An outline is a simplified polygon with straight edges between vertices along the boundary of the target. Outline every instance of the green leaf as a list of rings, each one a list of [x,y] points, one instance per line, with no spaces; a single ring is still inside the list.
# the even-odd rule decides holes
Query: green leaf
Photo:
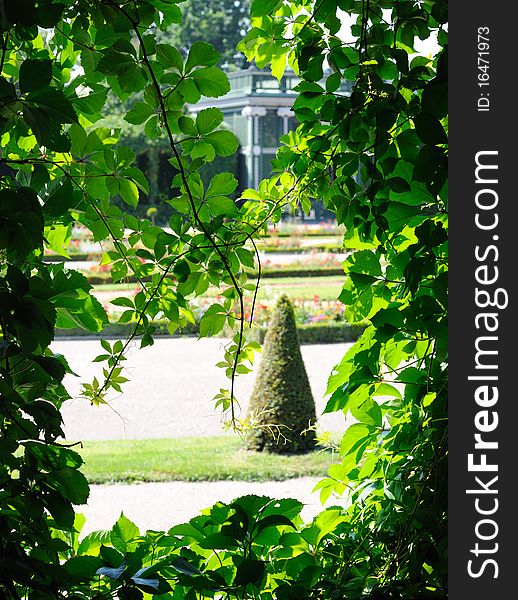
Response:
[[[273,14],[280,6],[282,4],[282,0],[253,0],[251,6],[250,13],[252,17],[269,16]]]
[[[230,195],[237,187],[238,183],[235,177],[231,173],[223,172],[214,176],[210,182],[205,194],[206,198],[209,198],[215,196]]]
[[[437,396],[437,392],[430,392],[425,395],[422,401],[423,407],[425,407],[425,408],[429,406],[433,403]]]
[[[47,491],[46,496],[46,504],[48,510],[55,521],[57,526],[69,530],[73,528],[74,524],[74,511],[73,507],[69,501],[63,498],[61,494],[51,491]]]
[[[379,258],[376,254],[368,250],[362,250],[353,253],[344,263],[344,270],[348,273],[366,274],[375,277],[380,277],[382,274]]]
[[[197,129],[200,134],[205,134],[209,133],[218,127],[223,121],[224,116],[222,112],[218,109],[214,107],[212,107],[201,110],[196,117],[196,125]]]
[[[105,310],[98,300],[86,292],[78,290],[74,296],[63,295],[55,298],[53,302],[57,310],[57,314],[56,327],[68,329],[78,327],[94,333],[102,331],[105,326],[109,324],[108,318]]]
[[[337,73],[333,73],[327,78],[325,83],[326,91],[332,93],[338,90],[341,84],[341,76],[339,72],[335,72]]]
[[[205,96],[214,98],[222,96],[226,94],[230,91],[230,83],[227,74],[217,67],[205,67],[196,70],[191,75],[200,93]]]
[[[316,531],[315,530],[316,536],[314,542],[317,546],[326,536],[335,531],[338,525],[346,520],[346,517],[341,510],[338,510],[334,508],[330,508],[318,514],[315,519],[314,523]]]
[[[73,185],[70,179],[67,178],[64,182],[45,202],[42,209],[44,214],[53,217],[58,217],[64,215],[70,209],[75,207],[78,203],[78,198],[74,198],[74,192]]]
[[[178,124],[182,133],[191,136],[195,136],[199,133],[192,118],[185,116],[183,116],[178,119]]]
[[[52,81],[52,63],[51,59],[41,60],[26,59],[21,65],[19,73],[19,79],[20,91],[23,93],[36,91],[47,86]]]
[[[132,108],[128,111],[124,117],[124,120],[130,123],[134,124],[139,125],[143,123],[150,117],[155,113],[155,109],[147,104],[143,102],[139,102],[132,106]]]
[[[2,223],[0,230],[0,249],[4,249],[21,258],[27,256],[30,252],[43,244],[43,217],[41,207],[36,194],[32,189],[24,187],[17,190],[0,189],[0,216]]]
[[[164,29],[168,26],[172,24],[180,24],[182,21],[182,13],[180,9],[177,5],[176,0],[154,0],[154,4],[161,13],[162,19],[161,28]]]
[[[147,194],[149,193],[149,185],[145,175],[141,170],[135,167],[128,167],[121,172],[127,179],[131,179],[137,186],[140,190]]]
[[[89,495],[89,487],[88,482],[83,474],[75,468],[69,467],[65,467],[51,472],[48,477],[48,482],[67,499],[75,505],[85,504]]]
[[[159,126],[159,121],[158,116],[155,115],[148,120],[145,125],[144,131],[147,136],[153,140],[159,138],[161,134],[161,130]]]
[[[186,260],[180,259],[176,263],[173,269],[173,273],[174,273],[180,283],[182,283],[186,281],[190,275],[191,269],[188,262]],[[174,304],[175,309],[173,309],[175,317],[174,321],[177,318],[178,314],[178,308]],[[171,318],[171,316],[168,317]]]
[[[174,46],[167,44],[157,44],[156,49],[156,56],[159,63],[166,69],[171,68],[176,68],[181,74],[183,70],[183,59],[181,54],[178,49]]]
[[[124,202],[134,208],[138,206],[139,195],[137,186],[132,181],[125,179],[119,179],[119,192],[121,197]]]
[[[417,134],[423,143],[434,145],[442,144],[447,142],[447,137],[445,131],[438,118],[431,114],[423,113],[419,113],[414,117],[414,121]]]
[[[361,423],[355,423],[347,428],[340,445],[340,452],[343,457],[351,453],[355,450],[366,440],[370,438],[374,430],[371,426]]]
[[[217,64],[219,60],[219,53],[211,44],[201,41],[196,41],[191,47],[189,51],[185,66],[185,72],[190,73],[195,66],[204,66],[211,67]]]
[[[105,545],[110,542],[110,531],[100,530],[92,532],[84,537],[78,547],[77,552],[78,555],[85,554],[92,554],[98,551],[100,547],[104,544]]]
[[[62,14],[66,7],[66,5],[60,2],[50,2],[45,4],[39,3],[39,5],[36,9],[36,20],[38,25],[43,28],[51,28],[57,25],[62,18]]]
[[[78,98],[72,98],[73,105],[77,112],[89,116],[96,115],[100,115],[103,108],[106,102],[108,94],[108,90],[106,87]]]
[[[32,103],[45,113],[49,118],[59,123],[75,123],[79,120],[74,110],[72,103],[66,97],[62,91],[54,88],[49,87],[30,93],[27,97],[27,102]]]
[[[227,216],[229,217],[234,216],[239,213],[238,209],[234,201],[227,197],[223,196],[215,196],[217,197],[212,197],[207,200],[207,205],[209,206],[211,213],[214,217],[219,216]]]
[[[119,297],[111,300],[110,303],[116,306],[134,308],[134,304],[132,300],[130,298],[126,297]]]
[[[97,68],[100,72],[111,75],[120,75],[132,70],[136,67],[136,57],[134,53],[135,50],[128,41],[129,45],[123,47],[119,45],[117,48],[108,48],[102,51],[102,55],[97,64]],[[126,41],[121,39],[120,42],[124,42]]]
[[[251,268],[255,268],[255,258],[254,253],[244,248],[237,247],[235,251],[240,261],[243,265]]]
[[[235,135],[231,132],[226,130],[221,130],[210,133],[204,138],[214,149],[217,155],[222,156],[231,156],[236,152],[239,145],[239,141]]]
[[[132,67],[117,76],[118,82],[123,92],[132,93],[142,90],[147,85],[147,73],[143,67],[139,66],[135,63]]]
[[[72,236],[72,224],[68,225],[56,225],[45,229],[45,237],[48,247],[54,252],[69,259],[68,249]]]
[[[70,127],[68,131],[71,141],[71,152],[74,157],[79,158],[84,156],[88,139],[85,130],[79,125],[74,123]]]
[[[224,550],[234,548],[238,546],[238,542],[231,537],[224,535],[220,533],[214,533],[206,535],[204,538],[199,544],[201,548],[208,549],[220,549]]]
[[[205,312],[200,322],[200,337],[213,336],[220,332],[223,328],[227,317],[227,312],[223,306],[219,304],[213,304]]]
[[[129,543],[139,537],[140,533],[136,525],[121,513],[120,517],[112,528],[110,538],[113,545],[116,549],[124,553],[128,550]]]
[[[422,102],[423,112],[431,114],[440,119],[446,117],[448,113],[448,90],[447,83],[432,81],[424,88],[422,96]]]
[[[269,527],[288,526],[295,529],[295,526],[289,518],[283,515],[279,514],[274,514],[265,517],[259,520],[256,524],[257,531],[259,532]]]
[[[263,561],[250,558],[246,558],[238,565],[234,582],[235,585],[240,585],[245,586],[249,584],[253,584],[257,585],[262,579],[264,575],[266,565]]]
[[[352,404],[350,408],[352,415],[361,423],[377,427],[381,427],[382,423],[382,413],[380,408],[376,401],[369,398],[358,405]]]
[[[197,568],[192,565],[186,560],[180,557],[174,559],[171,564],[174,569],[183,575],[192,576],[200,575],[201,573]],[[202,541],[205,536],[201,536]]]
[[[84,581],[93,578],[97,571],[102,566],[103,562],[102,559],[96,556],[74,556],[66,562],[63,566],[66,572],[75,580]]]

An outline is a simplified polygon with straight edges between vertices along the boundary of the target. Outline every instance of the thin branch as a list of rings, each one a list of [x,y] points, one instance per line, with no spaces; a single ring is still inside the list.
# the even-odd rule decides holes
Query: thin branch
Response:
[[[256,286],[254,292],[249,323],[250,327],[252,325],[255,308],[258,291],[261,279],[262,271],[261,259],[259,253],[255,240],[251,237],[251,241],[254,248],[255,255],[257,259],[258,267],[256,282]]]
[[[111,4],[125,16],[131,24],[139,42],[143,59],[152,81],[158,99],[164,127],[168,137],[170,146],[176,160],[184,188],[185,188],[191,209],[196,223],[220,258],[238,296],[241,314],[238,344],[232,371],[231,384],[231,404],[232,422],[235,423],[234,395],[235,379],[244,337],[244,303],[243,292],[231,268],[227,257],[215,241],[199,216],[194,197],[188,181],[187,175],[169,123],[163,93],[148,56],[143,38],[139,28],[139,23],[123,8],[115,4],[110,0]]]
[[[2,39],[1,53],[0,60],[0,75],[2,73],[5,61],[7,51],[7,47],[9,36],[9,32],[6,32]]]

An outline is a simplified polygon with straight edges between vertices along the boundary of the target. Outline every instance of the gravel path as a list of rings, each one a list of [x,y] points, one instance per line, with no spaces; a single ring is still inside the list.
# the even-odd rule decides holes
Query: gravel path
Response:
[[[226,339],[169,338],[156,340],[154,346],[140,350],[135,346],[129,353],[125,366],[130,381],[124,386],[124,394],[112,401],[111,406],[94,407],[79,397],[80,383],[101,375],[101,366],[90,361],[101,352],[98,340],[60,340],[52,344],[53,351],[66,355],[72,370],[81,377],[67,376],[65,384],[74,397],[62,407],[66,437],[71,440],[134,439],[224,435],[218,414],[213,409],[211,398],[228,383],[221,369],[214,366],[222,354],[222,347]],[[229,502],[244,494],[265,495],[278,498],[289,497],[297,498],[305,504],[302,514],[305,520],[309,520],[322,509],[318,494],[311,493],[318,479],[305,477],[282,482],[261,483],[237,481],[152,483],[123,485],[92,485],[88,504],[77,509],[88,517],[82,536],[96,529],[110,529],[122,512],[139,526],[142,532],[148,529],[166,530],[175,524],[185,522],[216,501]],[[351,344],[302,345],[302,352],[319,414],[326,404],[324,396],[328,375],[349,348]],[[254,379],[252,373],[238,377],[236,393],[244,412]],[[321,426],[327,430],[343,430],[346,422],[341,412],[320,417]]]
[[[247,494],[265,495],[276,498],[296,498],[305,504],[301,515],[306,522],[322,510],[318,493],[312,494],[311,491],[318,480],[314,478],[299,478],[282,482],[267,482],[263,483],[232,481],[218,482],[187,482],[153,483],[126,485],[110,485],[106,486],[92,485],[88,505],[77,507],[78,512],[82,512],[87,518],[81,537],[94,530],[111,528],[122,512],[139,527],[141,532],[151,529],[156,530],[167,530],[174,525],[185,522],[197,515],[202,510],[219,501],[228,503],[240,496]]]
[[[59,340],[52,344],[52,350],[66,355],[72,369],[79,377],[68,375],[65,384],[74,397],[62,407],[66,437],[71,440],[134,439],[222,435],[223,431],[218,413],[214,411],[211,399],[223,387],[229,387],[223,371],[214,365],[221,359],[223,345],[226,339],[169,338],[156,340],[155,345],[141,350],[136,346],[130,350],[125,366],[126,375],[131,380],[123,386],[124,394],[111,401],[111,406],[94,407],[79,397],[80,381],[91,381],[95,375],[102,380],[102,366],[91,359],[103,352],[97,340]],[[324,396],[328,376],[332,369],[341,359],[351,344],[302,345],[302,352],[317,407],[317,414],[321,413],[326,403]],[[251,373],[237,378],[236,396],[240,402],[244,414],[255,376]],[[321,428],[330,431],[343,430],[346,422],[342,413],[334,413],[320,417]]]

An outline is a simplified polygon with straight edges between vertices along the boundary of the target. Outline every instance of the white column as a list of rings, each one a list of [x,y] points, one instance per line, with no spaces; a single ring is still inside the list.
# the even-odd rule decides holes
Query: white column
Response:
[[[262,153],[260,144],[259,133],[259,118],[266,116],[267,112],[266,108],[261,106],[245,106],[242,111],[242,115],[248,118],[248,137],[250,144],[247,150],[247,163],[253,184],[254,189],[258,189],[260,178],[259,172],[260,168],[260,157]]]
[[[280,107],[277,111],[278,116],[283,119],[283,134],[286,135],[289,131],[289,119],[296,115],[290,107]]]

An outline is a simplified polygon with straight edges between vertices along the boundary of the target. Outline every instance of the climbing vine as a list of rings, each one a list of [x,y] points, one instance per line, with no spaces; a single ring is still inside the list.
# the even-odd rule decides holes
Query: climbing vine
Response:
[[[286,137],[274,163],[277,171],[293,173],[300,202],[308,208],[311,197],[320,197],[346,228],[344,246],[353,251],[344,263],[345,281],[340,297],[350,323],[365,319],[371,324],[330,375],[327,391],[330,396],[325,412],[342,411],[357,421],[346,430],[338,448],[341,463],[331,466],[329,477],[317,484],[322,499],[347,494],[351,501],[350,518],[359,536],[357,548],[346,564],[359,568],[356,598],[367,592],[382,597],[444,596],[447,567],[446,405],[447,384],[447,4],[442,1],[302,0],[291,2],[255,0],[251,5],[252,28],[239,47],[261,67],[271,63],[272,73],[280,78],[289,63],[301,76],[294,108],[300,127]],[[428,55],[417,49],[423,40],[434,41]],[[344,32],[343,11],[348,12],[351,32]],[[324,78],[326,64],[331,74]],[[269,198],[264,188],[260,198]]]
[[[230,173],[217,173],[205,184],[199,172],[204,165],[236,152],[237,138],[221,126],[223,114],[211,107],[190,118],[184,105],[227,94],[230,85],[212,45],[196,41],[184,55],[172,45],[157,43],[156,32],[181,23],[181,10],[175,0],[0,0],[0,479],[0,592],[9,599],[104,598],[277,598],[444,597],[446,581],[447,185],[446,3],[442,1],[311,0],[254,0],[251,4],[252,28],[239,48],[260,67],[270,64],[278,78],[289,63],[301,77],[294,107],[300,127],[288,135],[274,162],[275,174],[256,189],[244,191],[240,208],[231,200],[238,183]],[[227,324],[236,331],[222,362],[231,384],[214,399],[234,427],[241,427],[233,388],[236,376],[247,371],[256,346],[246,340],[243,298],[257,290],[245,274],[256,262],[253,238],[289,204],[307,209],[318,196],[346,227],[344,245],[354,251],[344,263],[345,282],[341,295],[350,322],[368,320],[370,326],[329,377],[327,410],[348,412],[358,421],[347,429],[339,446],[340,460],[318,486],[323,500],[348,493],[351,508],[324,510],[313,523],[302,526],[299,503],[250,497],[226,506],[219,504],[187,525],[143,536],[123,515],[111,532],[99,532],[78,543],[81,520],[72,507],[87,501],[88,489],[78,448],[64,443],[60,408],[69,398],[62,379],[70,370],[66,358],[51,351],[55,329],[77,327],[99,334],[109,322],[83,274],[44,261],[46,249],[66,257],[74,222],[88,228],[96,242],[111,244],[103,256],[115,282],[134,277],[140,288],[135,297],[114,300],[124,309],[120,321],[134,324],[129,340],[101,343],[100,376],[83,386],[83,396],[93,404],[108,402],[125,382],[125,350],[137,337],[142,347],[153,343],[153,320],[159,313],[168,319],[170,332],[192,319],[191,300],[212,285],[221,286],[224,299],[204,313],[199,335],[215,335]],[[121,132],[100,124],[109,89],[128,108],[123,119],[167,143],[175,171],[169,203],[175,210],[167,231],[120,208],[120,202],[134,209],[149,186],[130,149],[117,141]],[[436,39],[436,50],[429,57],[415,51],[416,39]],[[343,10],[353,17],[350,39],[343,35]]]
[[[229,196],[238,184],[230,173],[217,173],[206,186],[197,171],[218,156],[231,156],[239,145],[233,133],[220,128],[224,116],[217,108],[202,109],[195,119],[188,116],[184,104],[225,94],[229,89],[228,76],[216,66],[219,54],[207,42],[194,43],[185,58],[173,46],[156,43],[154,31],[180,22],[181,14],[176,2],[52,1],[0,2],[0,123],[2,180],[0,186],[0,364],[2,481],[1,508],[1,587],[16,599],[24,586],[43,597],[60,597],[64,573],[59,566],[60,547],[52,531],[73,531],[74,505],[86,502],[89,485],[79,470],[82,463],[79,453],[64,443],[60,407],[70,397],[61,382],[69,369],[66,358],[49,349],[56,328],[80,327],[99,334],[109,319],[83,274],[43,260],[47,248],[65,257],[75,222],[89,229],[95,242],[109,241],[113,248],[102,256],[116,283],[132,275],[141,289],[134,299],[120,298],[113,303],[125,308],[121,321],[133,323],[133,331],[127,341],[102,342],[99,377],[83,385],[83,396],[93,404],[109,402],[110,391],[120,392],[125,379],[123,363],[128,346],[138,336],[142,347],[153,343],[153,319],[159,312],[168,319],[170,332],[193,318],[189,301],[213,284],[224,288],[224,301],[211,307],[200,322],[200,335],[216,335],[227,322],[236,328],[236,336],[225,352],[232,389],[220,393],[216,400],[237,427],[233,386],[235,375],[246,371],[255,347],[245,341],[243,295],[252,291],[242,267],[254,265],[254,254],[243,244],[264,225],[275,203],[249,205],[240,211]],[[177,174],[171,187],[179,191],[166,201],[176,209],[166,231],[121,209],[120,202],[136,208],[140,194],[149,192],[147,180],[135,164],[135,154],[126,146],[117,143],[120,131],[98,125],[109,89],[123,102],[136,95],[142,98],[125,113],[125,121],[142,126],[149,137],[165,136]]]

